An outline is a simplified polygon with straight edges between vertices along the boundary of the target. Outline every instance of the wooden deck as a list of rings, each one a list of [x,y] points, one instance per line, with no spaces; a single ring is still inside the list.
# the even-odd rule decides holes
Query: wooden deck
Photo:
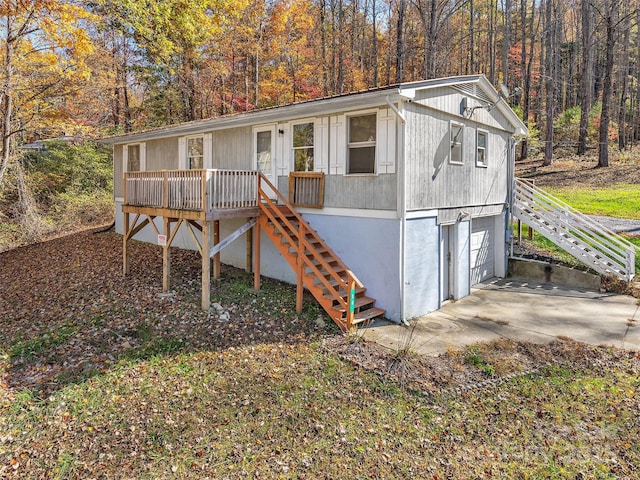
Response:
[[[124,195],[123,212],[151,216],[200,221],[206,221],[237,217],[255,217],[259,215],[258,202],[258,171],[217,170],[169,170],[162,171],[128,172],[124,174]]]

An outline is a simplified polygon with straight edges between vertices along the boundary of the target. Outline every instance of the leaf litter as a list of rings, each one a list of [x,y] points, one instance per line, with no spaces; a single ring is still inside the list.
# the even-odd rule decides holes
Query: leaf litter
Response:
[[[130,276],[121,275],[121,238],[116,235],[86,232],[0,253],[0,338],[2,346],[0,353],[0,478],[346,478],[636,478],[640,462],[638,409],[639,405],[640,359],[636,353],[590,346],[560,339],[546,347],[504,340],[434,357],[420,357],[409,350],[390,351],[355,336],[343,337],[323,316],[317,304],[307,296],[302,314],[296,314],[294,287],[265,279],[261,294],[252,293],[250,275],[226,266],[220,281],[212,282],[212,310],[200,311],[200,261],[194,252],[173,250],[171,293],[161,296],[161,249],[134,241]]]

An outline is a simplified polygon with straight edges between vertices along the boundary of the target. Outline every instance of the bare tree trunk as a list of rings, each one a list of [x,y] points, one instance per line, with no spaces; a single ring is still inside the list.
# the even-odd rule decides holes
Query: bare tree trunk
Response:
[[[338,36],[339,39],[337,48],[338,48],[337,68],[336,89],[335,93],[341,94],[344,90],[344,36],[345,34],[344,23],[343,0],[339,0],[338,5],[338,30],[333,32],[334,36]]]
[[[372,37],[373,73],[373,87],[378,87],[378,60],[377,37],[377,19],[376,4],[376,0],[372,0]]]
[[[398,10],[396,36],[396,74],[395,79],[396,83],[401,83],[404,77],[405,55],[404,25],[406,6],[406,0],[399,0],[398,6]]]
[[[545,111],[546,117],[545,138],[544,159],[543,166],[551,165],[553,161],[553,131],[554,109],[554,102],[555,98],[554,93],[554,54],[553,40],[554,36],[553,19],[553,0],[546,0],[545,9],[545,70],[544,74],[545,78],[545,94],[546,102]]]
[[[11,127],[13,110],[12,93],[13,55],[13,41],[11,37],[13,29],[10,13],[7,16],[5,50],[4,60],[5,66],[5,77],[3,86],[1,112],[3,120],[2,127],[2,148],[0,162],[0,187],[2,186],[3,180],[8,166],[11,153],[12,135]]]
[[[469,36],[470,40],[469,45],[469,67],[466,73],[476,73],[475,60],[475,15],[474,2],[473,0],[469,0],[470,15],[469,19],[469,23],[470,29]]]
[[[592,42],[590,0],[582,0],[582,10],[581,14],[582,20],[582,63],[580,85],[581,109],[577,155],[583,155],[586,151],[586,145],[588,133],[588,119],[592,101],[591,93],[592,89],[592,79],[593,57]]]
[[[511,44],[511,0],[504,0],[504,12],[503,37],[502,60],[502,66],[503,74],[502,83],[506,86],[508,86],[509,77],[508,72],[508,55]]]
[[[610,113],[612,94],[612,83],[614,61],[615,29],[617,21],[618,4],[618,0],[608,0],[606,3],[605,17],[606,31],[606,45],[605,68],[603,82],[602,107],[599,134],[599,151],[597,167],[609,167],[608,142],[608,134],[610,119]]]
[[[626,130],[628,90],[629,64],[629,41],[630,33],[629,16],[625,13],[623,25],[622,54],[622,58],[619,64],[619,93],[618,126],[618,144],[621,151],[625,149],[627,145],[627,135]]]

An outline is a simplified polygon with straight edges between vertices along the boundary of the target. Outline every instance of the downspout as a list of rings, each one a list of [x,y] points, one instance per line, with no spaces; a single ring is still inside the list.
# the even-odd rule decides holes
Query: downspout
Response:
[[[405,193],[406,181],[406,170],[404,154],[404,138],[406,119],[404,113],[404,104],[406,100],[399,100],[399,106],[394,105],[391,101],[388,95],[385,99],[387,104],[392,110],[400,121],[398,125],[396,140],[396,162],[398,170],[398,177],[400,180],[398,183],[398,200],[400,227],[400,260],[399,264],[400,288],[401,301],[400,306],[400,321],[408,326],[408,321],[404,318],[405,306],[405,248],[406,212],[406,197]]]

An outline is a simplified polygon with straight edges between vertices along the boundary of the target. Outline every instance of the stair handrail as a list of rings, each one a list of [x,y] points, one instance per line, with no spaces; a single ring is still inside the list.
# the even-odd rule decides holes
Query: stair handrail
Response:
[[[535,195],[539,195],[547,199],[550,204],[554,204],[579,218],[596,231],[600,231],[605,233],[618,243],[622,244],[626,247],[632,247],[636,248],[634,244],[620,236],[615,232],[600,224],[578,210],[569,204],[561,200],[542,189],[522,179],[516,178],[516,186],[519,186],[529,191]]]
[[[528,206],[546,220],[550,219],[556,225],[564,230],[570,236],[592,248],[593,250],[608,256],[608,260],[618,264],[619,268],[625,272],[625,277],[628,282],[633,277],[636,246],[629,241],[585,215],[573,207],[543,190],[524,180],[515,178],[514,198],[523,197],[528,201]],[[595,262],[605,265],[607,264],[603,261],[590,254]]]
[[[548,197],[540,198],[536,198],[532,195],[527,195],[525,191],[522,196],[529,200],[529,207],[546,219],[552,219],[555,224],[571,235],[586,243],[595,249],[599,249],[607,254],[619,257],[624,259],[629,246],[625,244],[625,239],[616,235],[615,233],[611,234],[602,229],[595,230],[592,222],[583,222],[583,220],[589,218],[582,215],[581,217],[570,211],[556,209]],[[586,234],[582,234],[580,230],[575,229],[584,228]],[[605,239],[609,243],[602,243],[599,239]]]
[[[275,219],[273,212],[277,215],[279,220],[284,222],[287,227],[293,231],[297,230],[280,211],[262,188],[262,181],[272,190],[282,205],[286,206],[298,221],[300,226],[304,225],[309,228],[308,224],[276,187],[261,172],[258,176],[258,201],[260,209],[274,224],[296,250],[298,256],[323,284],[335,301],[337,301],[347,314],[346,329],[350,330],[353,325],[353,316],[350,310],[350,288],[363,287],[360,282],[339,258],[319,236],[318,239],[325,250],[342,265],[347,275],[347,281],[343,280],[324,260],[316,251],[314,247],[300,233],[298,228],[298,237],[299,243],[294,241]],[[339,285],[343,287],[346,293],[346,300],[330,283],[305,254],[305,250],[309,251],[315,260],[319,262],[327,271],[332,278],[337,281]],[[270,206],[269,211],[265,205]]]

